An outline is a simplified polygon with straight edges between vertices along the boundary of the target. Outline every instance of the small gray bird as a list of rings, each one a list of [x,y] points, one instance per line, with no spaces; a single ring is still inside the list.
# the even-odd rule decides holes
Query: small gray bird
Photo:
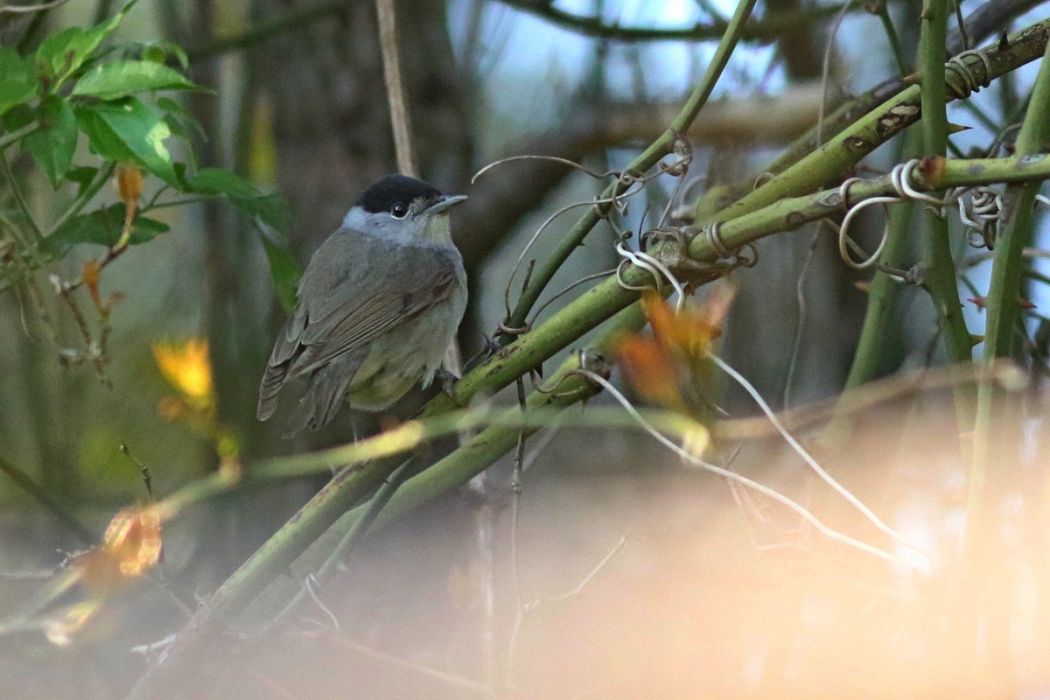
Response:
[[[261,382],[257,412],[259,420],[267,420],[276,409],[277,395],[289,377],[305,376],[309,383],[287,428],[290,435],[307,426],[314,430],[332,421],[345,401],[356,410],[379,411],[390,406],[421,380],[426,387],[432,380],[456,332],[467,303],[467,283],[461,255],[451,241],[448,210],[466,196],[446,196],[422,180],[396,174],[383,177],[368,188],[344,218],[342,225],[316,250],[299,284],[297,306],[277,339]]]

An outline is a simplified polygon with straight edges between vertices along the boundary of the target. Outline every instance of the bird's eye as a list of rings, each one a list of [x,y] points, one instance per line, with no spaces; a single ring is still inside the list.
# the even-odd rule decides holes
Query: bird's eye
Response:
[[[394,218],[401,219],[405,218],[408,215],[409,207],[405,202],[397,202],[390,208],[390,213]]]

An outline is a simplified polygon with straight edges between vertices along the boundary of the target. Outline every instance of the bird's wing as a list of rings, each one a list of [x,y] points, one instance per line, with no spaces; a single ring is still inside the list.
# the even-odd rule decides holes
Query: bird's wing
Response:
[[[287,377],[312,372],[344,354],[365,345],[396,325],[417,316],[450,296],[457,284],[461,264],[455,252],[421,246],[407,251],[391,243],[347,232],[337,232],[320,247],[309,264],[299,291],[299,304],[277,340],[260,387],[259,415],[271,414],[277,392]],[[385,274],[348,276],[347,259],[381,260],[387,270]]]
[[[449,298],[457,284],[458,261],[453,253],[438,249],[421,247],[406,251],[384,246],[376,250],[374,245],[369,253],[385,256],[387,271],[384,275],[366,275],[353,278],[345,277],[330,292],[319,290],[317,295],[309,294],[309,298],[318,300],[308,317],[299,340],[303,350],[292,364],[292,373],[297,374],[309,372],[342,354],[370,342],[390,329],[421,314],[433,306]]]

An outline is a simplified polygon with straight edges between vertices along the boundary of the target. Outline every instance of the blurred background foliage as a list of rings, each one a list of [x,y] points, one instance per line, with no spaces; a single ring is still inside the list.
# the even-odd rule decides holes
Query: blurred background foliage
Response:
[[[346,442],[351,433],[347,415],[326,431],[287,440],[254,419],[257,383],[298,271],[367,184],[395,167],[373,3],[347,0],[141,0],[126,12],[109,0],[73,0],[31,13],[0,5],[0,101],[5,139],[36,123],[39,127],[6,146],[0,208],[0,458],[48,494],[48,507],[10,479],[0,478],[0,574],[46,570],[99,538],[116,510],[148,499],[142,468],[159,496],[230,463]],[[402,60],[421,175],[445,192],[466,192],[471,198],[454,216],[454,234],[470,269],[471,301],[460,339],[466,358],[479,351],[504,314],[504,286],[516,256],[538,225],[558,207],[594,198],[603,183],[557,164],[533,160],[504,165],[471,184],[472,173],[495,159],[527,152],[562,156],[599,171],[621,168],[664,128],[705,67],[734,3],[696,0],[402,0],[398,5]],[[913,0],[843,4],[787,0],[760,4],[759,31],[744,40],[689,135],[695,154],[687,193],[747,179],[843,99],[901,71],[876,9],[886,6],[907,64],[915,53],[921,3]],[[790,234],[759,242],[760,265],[743,273],[719,350],[778,409],[840,392],[849,370],[865,308],[864,282],[839,262],[832,237]],[[607,549],[619,532],[609,513],[573,519],[602,505],[653,510],[653,490],[676,494],[680,485],[652,475],[670,460],[636,436],[615,434],[597,447],[558,436],[537,469],[537,495],[565,523],[551,532]],[[171,594],[192,609],[195,594],[211,590],[309,497],[321,482],[314,479],[236,492],[205,503],[166,530],[164,567]],[[127,619],[145,613],[146,625],[108,619],[76,651],[55,657],[46,643],[0,640],[0,695],[51,697],[76,687],[86,697],[111,697],[129,687],[142,666],[125,658],[130,646],[155,641],[180,623],[180,611],[153,592],[127,603]],[[415,571],[401,563],[353,578],[363,600],[396,608],[412,593],[386,594],[387,575],[436,582],[460,622],[486,617],[476,598],[484,545],[471,540],[491,502],[454,498],[442,509],[373,542],[365,559],[376,567],[385,546],[422,550],[411,534],[426,526],[447,533]],[[951,139],[961,154],[985,147],[1026,101],[1037,64],[1017,70],[948,114],[970,128]],[[916,289],[904,290],[879,375],[939,360],[933,311]],[[551,290],[616,265],[617,255],[598,234],[559,273]],[[461,634],[454,652],[469,676],[492,661],[491,640]],[[980,39],[1045,18],[1045,5],[1015,2]],[[661,178],[632,203],[626,224],[637,230],[646,211],[664,207],[672,187]],[[740,389],[724,387],[721,405],[738,416],[755,411]],[[0,579],[0,599],[24,593],[38,584],[17,575]],[[617,479],[597,496],[572,483],[609,470]],[[64,672],[27,682],[21,677],[29,660]],[[867,161],[876,168],[898,161],[895,141]],[[775,465],[779,447],[758,447],[748,463]],[[557,225],[529,255],[541,261],[557,241]],[[695,524],[696,514],[676,500],[673,517]],[[882,225],[872,217],[860,237],[874,242]],[[635,568],[662,561],[657,552],[629,559]],[[987,286],[987,265],[970,273],[976,288]],[[406,416],[420,400],[412,396],[395,413]],[[973,304],[965,313],[979,327],[982,311]],[[576,566],[563,581],[578,581],[588,568]],[[962,2],[967,14],[992,3]],[[356,416],[356,425],[369,430],[372,417]],[[1043,319],[1027,320],[1035,337]]]

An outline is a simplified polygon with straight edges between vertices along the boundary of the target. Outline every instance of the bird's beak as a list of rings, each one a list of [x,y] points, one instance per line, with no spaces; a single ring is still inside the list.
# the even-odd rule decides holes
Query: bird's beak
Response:
[[[434,201],[426,210],[427,214],[436,214],[445,211],[455,205],[467,200],[467,195],[451,195],[444,196]]]

